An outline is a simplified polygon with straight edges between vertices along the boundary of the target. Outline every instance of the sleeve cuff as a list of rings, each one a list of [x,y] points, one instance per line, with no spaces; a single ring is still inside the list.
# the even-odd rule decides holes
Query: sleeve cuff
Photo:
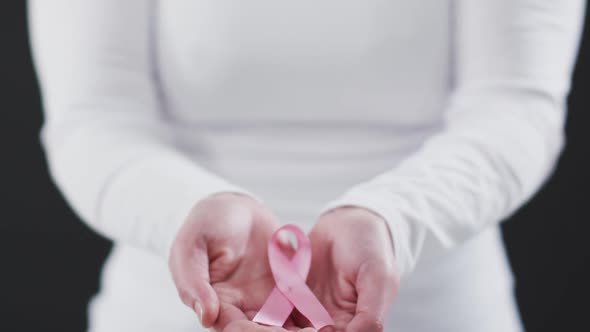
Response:
[[[142,248],[168,259],[172,245],[178,231],[184,222],[192,207],[199,201],[213,194],[225,192],[231,192],[246,195],[261,201],[258,196],[213,174],[190,161],[176,154],[165,156],[152,157],[140,160],[119,171],[109,185],[101,200],[98,209],[98,216],[99,224],[108,229],[119,229],[115,233],[126,238],[116,239]]]

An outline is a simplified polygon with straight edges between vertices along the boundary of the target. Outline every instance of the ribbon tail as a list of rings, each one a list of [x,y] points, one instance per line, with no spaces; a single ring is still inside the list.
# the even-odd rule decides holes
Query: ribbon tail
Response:
[[[301,285],[297,285],[300,287],[289,287],[285,289],[284,296],[289,299],[289,300],[296,309],[309,320],[315,329],[319,331],[321,329],[326,326],[334,325],[335,324],[329,313],[327,311],[308,287],[304,283]],[[281,288],[285,288],[280,285],[278,286]]]
[[[254,322],[271,326],[283,326],[290,315],[294,307],[288,299],[275,287],[261,308],[253,319]]]

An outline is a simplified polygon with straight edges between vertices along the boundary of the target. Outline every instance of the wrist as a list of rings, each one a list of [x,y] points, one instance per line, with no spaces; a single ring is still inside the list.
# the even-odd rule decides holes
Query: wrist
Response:
[[[351,214],[368,219],[379,220],[385,222],[383,217],[376,212],[368,208],[361,206],[350,204],[344,204],[346,205],[335,206],[323,212],[321,216],[331,215],[346,214]]]
[[[248,193],[243,192],[231,191],[224,191],[222,192],[217,192],[210,195],[204,198],[203,200],[212,201],[228,202],[229,201],[241,201],[249,203],[260,203],[259,199]]]
[[[371,224],[377,223],[377,227],[381,228],[382,231],[388,233],[390,242],[389,241],[390,246],[389,247],[395,256],[395,246],[392,232],[385,218],[375,211],[369,208],[363,206],[350,204],[344,204],[346,205],[335,206],[323,212],[321,216],[332,216],[339,219],[341,215],[346,215],[346,218],[353,218],[357,220],[361,220]]]
[[[379,228],[381,232],[387,232],[389,236],[389,245],[388,250],[395,254],[393,239],[390,229],[385,219],[378,213],[368,208],[351,204],[344,204],[346,205],[335,206],[325,211],[321,214],[320,219],[325,218],[343,221],[344,220],[353,220],[356,222],[366,223],[366,227],[375,227]]]

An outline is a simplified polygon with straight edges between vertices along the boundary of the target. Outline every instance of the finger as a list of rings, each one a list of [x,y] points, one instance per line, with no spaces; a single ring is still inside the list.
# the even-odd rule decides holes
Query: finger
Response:
[[[281,327],[271,326],[267,326],[261,325],[251,321],[245,320],[239,320],[231,323],[222,331],[225,332],[284,332],[288,331]]]
[[[201,322],[204,327],[210,327],[217,319],[219,312],[219,300],[216,293],[209,282],[209,260],[206,246],[203,241],[196,241],[179,239],[179,244],[174,248],[171,256],[170,265],[176,286],[183,303],[195,311]]]
[[[283,327],[288,331],[300,331],[302,330],[298,327],[294,325],[290,324],[287,324]]]
[[[346,328],[346,332],[382,332],[384,328],[384,319],[388,310],[392,304],[398,289],[399,279],[393,269],[382,263],[367,261],[359,269],[355,286],[358,295],[355,316]]]
[[[224,329],[233,322],[241,320],[247,321],[248,319],[244,313],[240,309],[235,306],[231,304],[225,303],[221,303],[218,318],[213,327],[214,331],[224,331]]]
[[[300,331],[308,332],[315,331],[312,327],[310,331],[309,328],[312,325],[302,325],[296,322],[293,317],[289,317],[285,323],[284,328],[289,331]],[[297,310],[293,311],[296,312],[296,311]]]
[[[291,331],[299,331],[300,329],[300,327],[296,326],[292,318],[290,316],[285,322],[283,326],[286,330]]]
[[[291,314],[290,319],[292,319],[294,325],[295,325],[301,328],[307,328],[312,327],[312,325],[310,321],[302,314],[297,310],[293,310]]]

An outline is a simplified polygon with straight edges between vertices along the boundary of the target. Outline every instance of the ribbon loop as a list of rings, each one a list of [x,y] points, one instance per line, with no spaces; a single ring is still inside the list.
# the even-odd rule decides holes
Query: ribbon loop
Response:
[[[311,245],[308,237],[298,226],[288,224],[280,228],[273,234],[268,247],[268,259],[276,285],[260,310],[252,320],[261,324],[275,326],[283,326],[293,310],[295,308],[310,321],[314,328],[318,330],[326,326],[335,324],[329,314],[305,283],[311,264]],[[295,235],[299,246],[290,260],[282,251],[279,245],[278,233],[282,231],[289,231]]]

